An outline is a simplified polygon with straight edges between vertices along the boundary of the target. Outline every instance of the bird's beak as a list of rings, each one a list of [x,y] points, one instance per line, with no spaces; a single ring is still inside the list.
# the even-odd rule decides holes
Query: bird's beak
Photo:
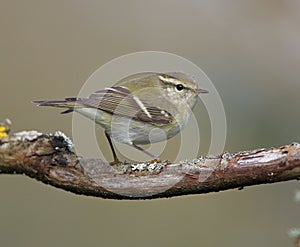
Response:
[[[195,94],[208,93],[208,91],[207,90],[198,88],[199,89],[195,89],[193,90]]]

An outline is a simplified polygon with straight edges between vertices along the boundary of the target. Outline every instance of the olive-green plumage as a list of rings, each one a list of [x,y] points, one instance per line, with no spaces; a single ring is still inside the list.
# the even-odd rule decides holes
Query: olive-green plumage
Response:
[[[195,104],[199,93],[205,93],[206,91],[198,88],[197,83],[184,73],[177,72],[165,73],[145,72],[129,76],[119,81],[112,87],[97,91],[86,98],[67,98],[63,100],[37,101],[33,102],[41,106],[50,106],[68,109],[61,113],[77,112],[93,120],[103,128],[109,140],[114,155],[115,161],[118,161],[110,139],[133,146],[153,157],[156,157],[136,145],[140,144],[146,144],[150,143],[149,133],[155,128],[159,128],[165,132],[165,136],[161,135],[151,136],[151,142],[158,142],[170,138],[178,133],[186,124],[189,118],[191,111]]]

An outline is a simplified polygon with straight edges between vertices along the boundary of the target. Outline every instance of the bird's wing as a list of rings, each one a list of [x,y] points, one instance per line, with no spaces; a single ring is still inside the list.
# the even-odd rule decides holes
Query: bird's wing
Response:
[[[155,124],[166,124],[174,121],[174,117],[167,111],[156,106],[151,106],[134,95],[125,87],[121,86],[115,86],[97,91],[89,96],[88,98],[77,98],[76,102],[88,107],[92,107],[109,113],[127,117],[132,119],[150,123]]]

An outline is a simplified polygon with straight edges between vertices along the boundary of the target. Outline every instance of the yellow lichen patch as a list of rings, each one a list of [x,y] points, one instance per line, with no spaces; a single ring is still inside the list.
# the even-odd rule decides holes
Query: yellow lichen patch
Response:
[[[10,135],[8,135],[10,131],[10,128],[11,124],[10,120],[5,120],[5,122],[4,123],[0,123],[0,139],[6,138]]]
[[[0,139],[8,137],[8,134],[4,132],[0,132]]]

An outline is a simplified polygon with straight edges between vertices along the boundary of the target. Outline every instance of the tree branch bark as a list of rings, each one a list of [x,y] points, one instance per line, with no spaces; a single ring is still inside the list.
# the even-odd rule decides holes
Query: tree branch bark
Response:
[[[232,154],[226,152],[220,155],[204,157],[173,163],[166,162],[150,164],[146,163],[134,164],[128,163],[111,166],[99,159],[89,159],[78,157],[72,150],[72,143],[61,131],[54,134],[44,134],[34,131],[25,131],[0,139],[0,174],[24,174],[50,185],[78,194],[113,199],[148,199],[207,193],[236,188],[240,189],[247,186],[291,180],[300,178],[300,144],[295,143],[277,148],[266,148]]]

